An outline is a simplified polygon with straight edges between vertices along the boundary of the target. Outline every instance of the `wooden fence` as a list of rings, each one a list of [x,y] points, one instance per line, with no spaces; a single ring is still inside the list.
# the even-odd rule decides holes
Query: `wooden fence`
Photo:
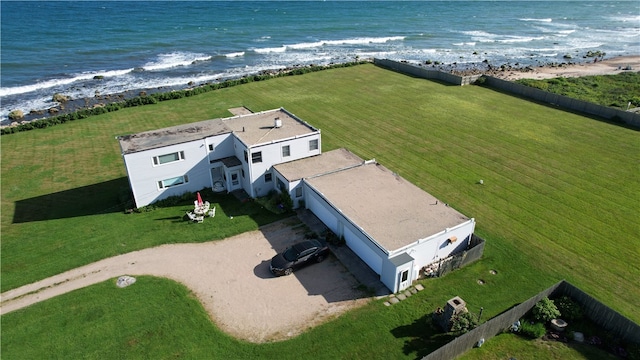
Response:
[[[475,329],[456,338],[450,342],[422,358],[424,360],[448,360],[459,356],[476,346],[481,339],[485,341],[509,328],[513,324],[520,319],[544,297],[559,297],[563,295],[569,296],[583,307],[586,316],[596,324],[618,336],[623,340],[640,344],[640,327],[636,324],[569,283],[563,280],[544,290],[522,303],[514,306],[501,314],[482,324]]]
[[[474,234],[472,235],[468,248],[464,251],[442,260],[438,266],[437,275],[439,277],[443,276],[452,271],[470,264],[480,259],[483,255],[485,244],[485,240]]]

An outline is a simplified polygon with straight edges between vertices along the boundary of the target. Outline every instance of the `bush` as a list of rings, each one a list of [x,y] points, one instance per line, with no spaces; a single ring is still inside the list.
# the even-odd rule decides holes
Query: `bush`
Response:
[[[280,195],[280,199],[282,204],[285,211],[290,212],[292,211],[293,207],[293,202],[290,195],[287,191],[283,191]]]
[[[548,297],[544,297],[533,307],[532,311],[532,315],[535,320],[543,322],[547,322],[560,316],[560,312],[552,300],[551,301]]]
[[[520,333],[525,336],[534,339],[540,338],[546,334],[546,329],[543,323],[532,323],[525,320],[521,320]]]
[[[583,316],[583,311],[580,305],[574,301],[568,296],[563,296],[554,301],[555,304],[560,313],[560,315],[563,319],[571,321],[581,319]]]
[[[465,312],[463,313],[457,314],[452,317],[450,321],[450,328],[452,332],[458,335],[463,334],[477,327],[478,326],[477,317],[473,314],[469,312]]]

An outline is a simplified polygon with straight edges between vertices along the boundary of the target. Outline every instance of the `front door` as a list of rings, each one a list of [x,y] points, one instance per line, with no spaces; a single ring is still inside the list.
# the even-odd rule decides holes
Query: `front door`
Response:
[[[241,188],[240,174],[240,170],[232,170],[230,173],[230,190],[235,190]]]
[[[399,282],[399,286],[398,291],[401,291],[409,287],[409,286],[411,282],[409,274],[410,269],[406,269],[401,271],[399,275],[400,277]]]

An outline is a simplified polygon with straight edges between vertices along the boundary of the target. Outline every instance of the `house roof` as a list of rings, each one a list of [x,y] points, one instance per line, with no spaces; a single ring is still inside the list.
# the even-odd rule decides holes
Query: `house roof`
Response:
[[[248,146],[272,142],[318,132],[315,128],[281,108],[262,112],[246,114],[221,119],[221,118],[185,124],[118,137],[124,154],[133,153],[183,143],[232,132]],[[275,128],[276,118],[280,120],[281,126]]]
[[[362,164],[364,161],[358,156],[343,148],[340,148],[311,157],[280,164],[274,166],[275,169],[290,182],[339,170]]]
[[[281,108],[281,109],[272,110],[244,115],[223,119],[223,121],[234,133],[239,138],[248,146],[252,146],[266,143],[270,143],[281,140],[306,135],[319,131],[307,123],[299,119],[292,114]],[[281,123],[281,127],[275,127],[277,118]]]
[[[214,119],[180,125],[128,135],[119,136],[118,139],[121,145],[122,151],[125,154],[133,153],[188,142],[226,133],[233,131],[228,127],[219,119]]]
[[[436,203],[437,199],[408,181],[376,163],[368,163],[363,165],[322,176],[305,179],[307,183],[320,193],[348,218],[367,233],[379,244],[388,251],[394,251],[449,228],[467,222],[469,218],[440,201]]]

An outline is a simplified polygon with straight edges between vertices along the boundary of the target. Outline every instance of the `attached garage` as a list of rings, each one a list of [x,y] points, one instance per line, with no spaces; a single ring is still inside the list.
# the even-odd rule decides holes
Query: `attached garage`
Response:
[[[379,275],[382,282],[394,293],[407,287],[418,278],[420,269],[466,248],[475,229],[475,220],[465,216],[406,180],[373,161],[364,161],[343,148],[313,157],[275,166],[278,176],[291,181],[302,181],[305,206],[339,237],[343,237],[348,247]]]

